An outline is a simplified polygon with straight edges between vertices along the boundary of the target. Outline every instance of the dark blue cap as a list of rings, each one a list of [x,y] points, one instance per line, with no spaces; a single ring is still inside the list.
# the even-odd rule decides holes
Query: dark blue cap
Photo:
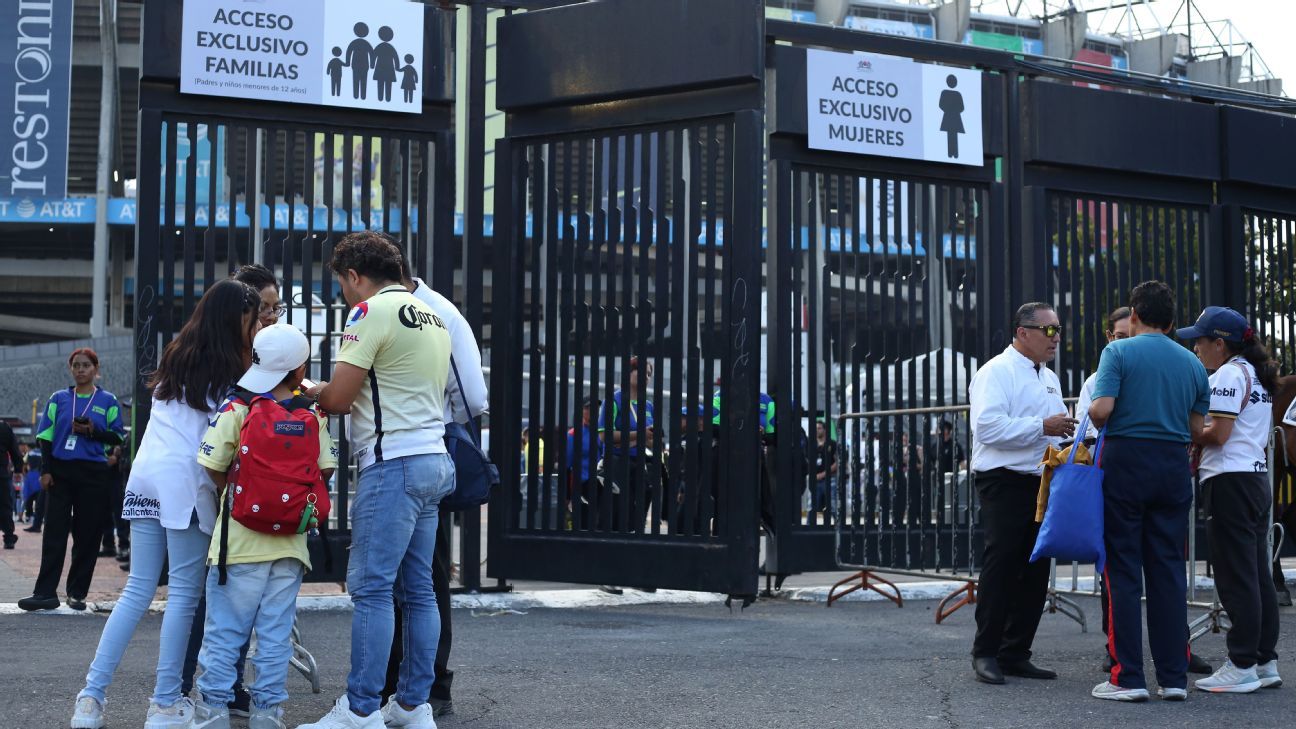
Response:
[[[1202,337],[1210,337],[1232,342],[1243,342],[1251,337],[1251,329],[1245,317],[1233,309],[1226,307],[1211,306],[1206,308],[1193,326],[1176,330],[1180,339],[1192,340]]]

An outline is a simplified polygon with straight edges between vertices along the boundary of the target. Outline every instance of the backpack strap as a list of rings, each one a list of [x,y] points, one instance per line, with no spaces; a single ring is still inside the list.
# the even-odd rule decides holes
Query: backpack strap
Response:
[[[1243,371],[1246,382],[1246,390],[1238,415],[1239,418],[1249,402],[1253,388],[1251,375],[1248,369],[1240,362],[1235,359],[1231,362]]]
[[[230,485],[227,479],[221,501],[221,524],[222,530],[219,548],[218,561],[218,584],[224,586],[227,582],[227,568],[228,546],[230,524],[231,498]]]
[[[458,386],[459,395],[465,411],[468,415],[468,429],[474,444],[480,448],[481,438],[476,426],[475,416],[467,402],[462,383],[454,358],[450,356],[450,365]]]

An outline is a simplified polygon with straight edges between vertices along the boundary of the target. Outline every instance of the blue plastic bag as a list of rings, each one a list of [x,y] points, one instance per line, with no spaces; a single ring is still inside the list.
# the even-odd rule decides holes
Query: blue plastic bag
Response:
[[[1056,468],[1053,473],[1047,507],[1030,560],[1034,562],[1042,558],[1055,558],[1061,561],[1094,562],[1100,573],[1105,565],[1103,502],[1103,472],[1100,465],[1074,464],[1077,448],[1073,446],[1067,461]],[[1093,451],[1095,464],[1102,464],[1100,458],[1106,427],[1099,432]],[[1080,439],[1087,431],[1089,419],[1086,415],[1075,432]]]

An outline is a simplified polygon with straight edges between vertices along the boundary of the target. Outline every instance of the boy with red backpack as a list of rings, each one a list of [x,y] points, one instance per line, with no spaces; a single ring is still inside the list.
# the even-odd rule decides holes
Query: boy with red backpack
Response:
[[[337,451],[314,401],[295,393],[305,375],[311,347],[304,334],[291,325],[277,324],[261,329],[253,342],[253,363],[208,428],[197,457],[217,485],[221,508],[209,550],[205,635],[199,658],[201,673],[196,685],[202,695],[195,706],[194,729],[227,729],[238,654],[254,628],[257,634],[256,680],[250,687],[253,705],[249,729],[284,729],[283,710],[297,596],[305,569],[310,569],[306,532],[326,522],[330,506],[326,483],[337,465]]]

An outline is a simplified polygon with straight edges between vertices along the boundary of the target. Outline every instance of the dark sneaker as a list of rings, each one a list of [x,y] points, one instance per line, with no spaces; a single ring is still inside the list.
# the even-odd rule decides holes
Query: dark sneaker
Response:
[[[1187,670],[1189,673],[1205,675],[1210,675],[1214,673],[1213,666],[1198,655],[1194,653],[1190,655]]]
[[[99,557],[117,557],[117,552],[115,548],[103,548],[98,554]]]
[[[48,610],[58,609],[60,602],[56,595],[47,597],[33,595],[29,597],[21,599],[17,603],[20,609],[27,611]]]
[[[117,551],[116,560],[124,563],[129,562],[130,556],[130,547],[124,547]]]
[[[453,704],[451,699],[439,699],[434,697],[429,699],[429,703],[432,708],[434,717],[440,717],[452,715],[454,713]]]
[[[38,526],[34,526],[23,529],[23,531],[33,533],[40,533],[42,529]]]
[[[78,611],[82,611],[86,610],[86,601],[82,598],[77,598],[69,596],[67,599],[67,605],[72,609]]]
[[[5,534],[3,540],[3,549],[10,550],[14,549],[15,545],[18,540],[18,536],[15,534]]]
[[[234,689],[234,699],[227,706],[230,716],[250,717],[251,707],[251,698],[249,692],[241,686]]]

